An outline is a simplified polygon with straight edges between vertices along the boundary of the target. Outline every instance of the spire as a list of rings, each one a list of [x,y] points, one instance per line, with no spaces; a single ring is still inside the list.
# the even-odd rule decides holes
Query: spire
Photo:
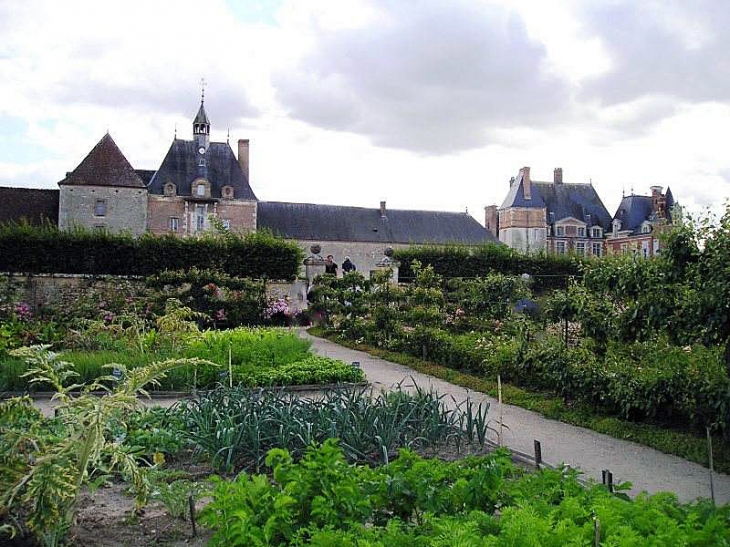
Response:
[[[201,100],[199,109],[193,123],[193,133],[198,151],[203,150],[201,154],[206,152],[209,146],[210,136],[210,121],[204,107],[204,95],[206,83],[204,79],[201,79]]]

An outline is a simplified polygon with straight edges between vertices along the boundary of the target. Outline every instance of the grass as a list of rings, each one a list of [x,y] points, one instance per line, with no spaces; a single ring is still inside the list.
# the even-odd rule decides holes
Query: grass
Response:
[[[709,461],[706,438],[690,432],[670,429],[653,424],[632,422],[596,412],[592,407],[584,404],[568,402],[551,394],[534,392],[515,386],[502,383],[502,393],[504,403],[534,411],[545,417],[588,429],[619,439],[631,441],[709,467]],[[312,335],[326,338],[349,348],[364,351],[370,354],[469,389],[497,397],[497,382],[480,376],[455,370],[436,363],[422,360],[412,356],[355,343],[330,334],[319,328],[312,328],[307,331]],[[719,472],[730,473],[730,447],[715,435],[713,439],[714,469]]]

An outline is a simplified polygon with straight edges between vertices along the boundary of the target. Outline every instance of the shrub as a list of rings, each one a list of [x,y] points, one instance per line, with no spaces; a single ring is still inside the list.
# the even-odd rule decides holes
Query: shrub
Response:
[[[156,236],[145,234],[138,238],[104,231],[76,229],[62,231],[52,226],[35,227],[29,225],[5,224],[0,226],[0,271],[30,273],[70,273],[96,275],[102,274],[136,276],[152,275],[162,271],[193,267],[219,270],[233,276],[242,277],[276,279],[293,279],[298,273],[304,252],[294,243],[285,241],[265,232],[257,232],[241,236],[227,233],[225,237],[210,235],[197,238],[180,238],[172,235]]]

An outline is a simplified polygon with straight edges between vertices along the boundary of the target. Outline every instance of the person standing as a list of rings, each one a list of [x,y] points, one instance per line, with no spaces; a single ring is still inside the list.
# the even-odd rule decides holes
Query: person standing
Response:
[[[333,255],[327,255],[325,262],[325,274],[332,274],[336,276],[337,274],[338,265],[334,261]]]
[[[344,260],[342,265],[342,269],[345,274],[348,273],[352,271],[356,271],[356,267],[355,265],[351,260],[349,256],[346,256]]]

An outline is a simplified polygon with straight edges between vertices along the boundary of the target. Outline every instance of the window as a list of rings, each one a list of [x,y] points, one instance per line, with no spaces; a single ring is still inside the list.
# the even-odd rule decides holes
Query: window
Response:
[[[578,237],[585,237],[586,231],[585,227],[578,227]]]
[[[642,241],[642,254],[644,258],[649,258],[649,241],[644,240],[646,241]]]
[[[197,189],[197,196],[202,197],[206,196],[205,195],[205,185],[203,184],[198,184]]]
[[[230,220],[228,219],[222,219],[222,225],[223,229],[228,230],[230,230]]]
[[[203,231],[205,228],[205,205],[196,205],[196,231]]]
[[[627,254],[628,252],[628,243],[622,243],[620,249],[621,247],[621,253],[623,254]]]
[[[566,250],[565,243],[564,241],[557,241],[556,244],[555,249],[557,254],[565,254]]]
[[[564,236],[565,234],[565,230],[564,226],[556,226],[555,229],[556,236]]]
[[[94,215],[101,217],[106,216],[107,209],[106,206],[106,200],[101,199],[97,199],[95,203],[94,210]]]
[[[597,242],[592,243],[592,255],[600,257],[602,253],[602,244]]]
[[[585,254],[585,243],[583,242],[577,242],[576,245],[576,253],[580,256],[584,256]]]
[[[644,224],[643,226],[642,224],[642,233],[646,234],[650,232],[650,227],[648,224]]]
[[[205,162],[205,158],[200,157],[199,160],[198,166],[201,167],[205,167],[206,163]]]
[[[179,226],[179,218],[177,217],[170,217],[169,220],[169,230],[172,232],[178,232]]]
[[[167,183],[164,188],[164,194],[167,196],[174,196],[176,193],[176,187],[174,183]]]
[[[592,237],[595,238],[600,238],[601,236],[601,229],[598,227],[593,227],[592,230]]]

